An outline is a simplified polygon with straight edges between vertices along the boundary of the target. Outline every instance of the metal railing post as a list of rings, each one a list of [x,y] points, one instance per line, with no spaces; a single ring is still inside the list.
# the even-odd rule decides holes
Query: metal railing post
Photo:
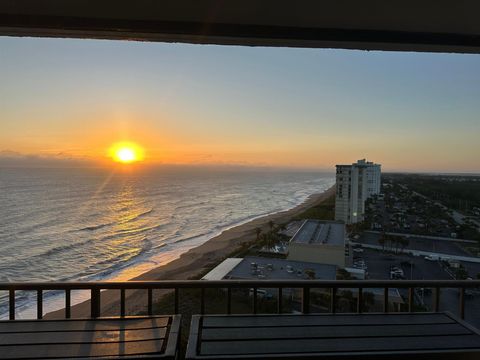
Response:
[[[92,287],[94,288],[91,288],[91,317],[94,318],[100,317],[100,289],[96,287]]]
[[[302,298],[302,313],[307,314],[310,312],[310,287],[303,287]]]
[[[465,288],[461,287],[460,290],[459,306],[460,306],[459,310],[460,314],[460,318],[463,319],[465,318]]]
[[[409,312],[413,312],[414,308],[414,289],[413,287],[409,287],[408,292],[408,310]]]
[[[390,288],[386,287],[384,289],[384,298],[383,311],[386,313],[390,312],[389,311],[389,289]]]
[[[42,319],[43,317],[43,291],[41,290],[37,290],[37,319]]]
[[[227,314],[231,314],[231,297],[232,293],[231,295],[232,290],[231,287],[228,287],[227,290]]]
[[[440,298],[440,288],[438,287],[435,288],[434,299],[434,310],[435,312],[439,312]]]
[[[14,289],[10,289],[9,292],[9,319],[11,320],[15,320],[15,291]]]
[[[120,315],[121,317],[125,317],[126,313],[125,293],[125,288],[121,288],[123,289],[120,289]]]
[[[277,313],[280,314],[283,312],[283,289],[284,288],[280,287],[278,289],[278,296],[277,309]]]
[[[334,314],[336,313],[336,300],[337,288],[333,287],[332,289],[331,287],[331,294],[330,305],[331,313]]]
[[[358,289],[357,306],[357,313],[362,313],[363,309],[362,310],[363,302],[363,288],[359,287]]]
[[[70,289],[66,289],[65,292],[65,318],[67,319],[71,318],[71,291]]]
[[[153,290],[152,288],[148,288],[147,293],[147,312],[150,317],[153,313]]]

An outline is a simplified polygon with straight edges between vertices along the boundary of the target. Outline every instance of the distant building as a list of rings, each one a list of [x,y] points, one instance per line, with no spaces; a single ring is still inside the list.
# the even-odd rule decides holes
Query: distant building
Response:
[[[381,183],[381,165],[368,162],[364,159],[350,165],[336,165],[336,191],[335,214],[335,220],[339,220],[349,224],[355,223],[363,220],[365,211],[365,202],[370,196],[380,193]]]
[[[287,259],[291,260],[333,265],[340,267],[345,267],[346,258],[345,249],[345,225],[340,222],[312,220],[306,220],[295,234],[290,240]]]

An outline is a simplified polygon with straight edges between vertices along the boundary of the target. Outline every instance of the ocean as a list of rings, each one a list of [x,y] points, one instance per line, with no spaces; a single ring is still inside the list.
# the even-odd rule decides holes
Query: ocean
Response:
[[[171,166],[139,171],[111,171],[96,169],[46,169],[0,168],[0,282],[30,281],[126,280],[170,261],[227,229],[260,216],[292,208],[302,202],[311,194],[322,192],[334,184],[334,173],[254,170]],[[19,293],[16,297],[19,317],[32,317],[35,293]],[[45,294],[45,312],[63,307],[57,293]],[[8,294],[0,292],[0,318],[6,318],[8,310]],[[84,300],[79,294],[72,302]]]

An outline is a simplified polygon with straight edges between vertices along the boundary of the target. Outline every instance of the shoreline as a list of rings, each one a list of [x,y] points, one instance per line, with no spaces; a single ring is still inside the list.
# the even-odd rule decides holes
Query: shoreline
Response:
[[[255,240],[255,228],[260,228],[264,231],[268,230],[268,222],[273,221],[278,224],[289,222],[294,217],[306,210],[321,203],[335,192],[335,185],[322,192],[313,194],[300,204],[290,209],[258,217],[239,225],[230,228],[213,237],[197,247],[192,248],[175,259],[167,263],[154,268],[129,280],[179,280],[197,277],[211,267],[216,265],[233,252],[239,249],[242,244]],[[109,290],[101,293],[102,316],[119,316],[119,291]],[[133,314],[146,309],[146,297],[145,291],[137,290],[126,291],[126,314]],[[71,307],[71,314],[73,318],[90,317],[90,300],[86,300]],[[64,318],[64,308],[45,314],[44,318]],[[159,300],[168,290],[161,291],[157,289],[154,293],[154,302]]]

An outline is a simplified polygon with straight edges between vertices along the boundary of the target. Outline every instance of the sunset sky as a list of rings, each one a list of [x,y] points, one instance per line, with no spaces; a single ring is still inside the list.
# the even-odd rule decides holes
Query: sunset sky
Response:
[[[117,141],[133,141],[145,148],[145,164],[226,164],[324,169],[331,169],[335,163],[350,163],[365,157],[382,164],[385,171],[480,172],[480,55],[436,54],[281,48],[260,48],[85,40],[10,38],[2,37],[0,41],[0,167],[4,158],[28,158],[32,164],[46,159],[105,165],[109,147]]]

